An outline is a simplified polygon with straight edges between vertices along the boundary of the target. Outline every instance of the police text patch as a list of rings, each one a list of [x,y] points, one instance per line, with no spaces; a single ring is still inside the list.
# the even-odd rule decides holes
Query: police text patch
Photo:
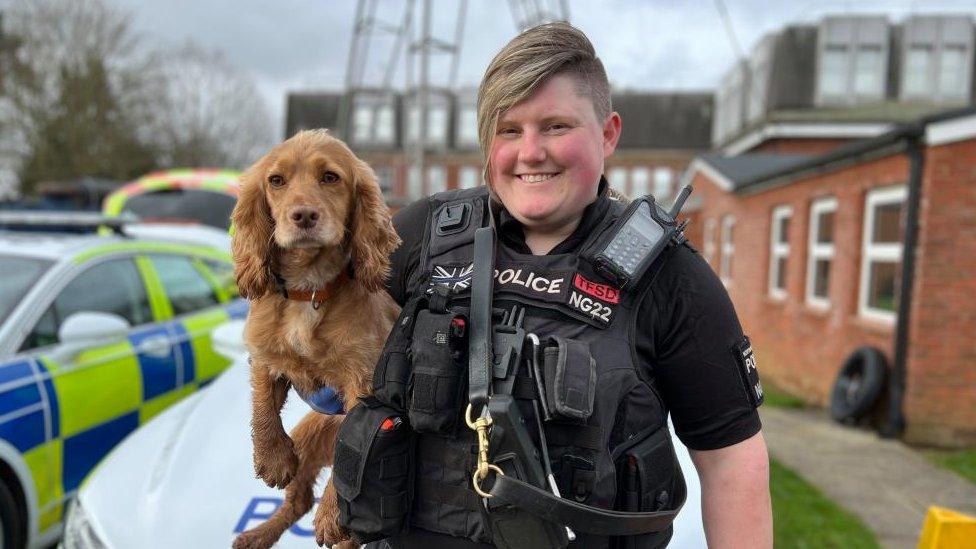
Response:
[[[740,372],[740,376],[743,382],[746,393],[752,406],[757,407],[762,404],[764,396],[757,368],[755,356],[749,338],[744,336],[742,340],[733,347],[732,352]]]

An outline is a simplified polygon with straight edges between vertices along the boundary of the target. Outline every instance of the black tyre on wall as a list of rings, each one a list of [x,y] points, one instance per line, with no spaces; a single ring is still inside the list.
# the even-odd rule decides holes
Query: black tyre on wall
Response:
[[[25,547],[26,541],[25,520],[22,516],[16,500],[10,488],[0,479],[0,549],[21,549]]]
[[[839,373],[831,394],[830,407],[832,419],[841,422],[851,422],[862,418],[869,412],[881,394],[886,380],[888,367],[886,359],[880,350],[865,346],[856,349],[845,361]]]

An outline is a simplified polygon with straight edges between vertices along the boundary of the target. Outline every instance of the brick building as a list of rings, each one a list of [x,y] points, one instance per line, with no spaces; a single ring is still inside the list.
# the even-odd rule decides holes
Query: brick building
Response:
[[[410,93],[394,93],[375,90],[359,90],[345,95],[337,93],[291,93],[287,98],[286,136],[307,128],[330,127],[375,169],[390,204],[395,206],[444,189],[473,187],[481,183],[482,161],[477,139],[475,90],[469,89],[450,93],[434,93],[428,110],[424,177],[411,168],[412,150],[418,138],[418,112]],[[622,115],[623,129],[617,151],[606,163],[606,174],[612,186],[631,196],[650,193],[670,197],[675,192],[679,177],[695,155],[709,149],[712,120],[712,94],[691,92],[677,93],[624,92],[613,94],[613,108]]]
[[[882,16],[827,16],[817,25],[792,25],[761,40],[748,59],[730,69],[716,93],[712,152],[696,157],[682,179],[696,188],[689,206],[690,236],[725,283],[756,348],[765,378],[813,403],[825,405],[843,361],[859,346],[881,349],[889,364],[887,427],[914,442],[947,445],[976,444],[976,262],[973,257],[976,228],[976,112],[974,105],[974,26],[970,15],[915,16],[895,25]]]

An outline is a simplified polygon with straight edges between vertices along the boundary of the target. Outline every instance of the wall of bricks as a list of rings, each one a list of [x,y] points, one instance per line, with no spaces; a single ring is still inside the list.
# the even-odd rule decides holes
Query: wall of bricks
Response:
[[[910,330],[905,407],[908,423],[906,437],[911,440],[939,445],[976,444],[976,138],[927,149],[920,210],[920,230]]]
[[[827,405],[831,388],[842,363],[855,348],[865,345],[875,346],[893,361],[894,324],[863,318],[858,312],[865,198],[871,189],[908,184],[909,164],[906,155],[898,154],[869,160],[835,171],[804,177],[787,185],[751,194],[729,194],[699,171],[692,180],[699,207],[688,215],[693,221],[687,233],[699,250],[706,251],[703,230],[707,219],[715,219],[713,267],[718,273],[721,253],[721,217],[734,215],[732,274],[727,286],[745,330],[753,339],[764,378],[814,404]],[[927,149],[908,356],[905,407],[907,423],[906,439],[914,442],[950,446],[976,443],[976,139]],[[834,230],[835,253],[831,269],[828,309],[806,303],[806,278],[811,202],[827,195],[838,199]],[[771,213],[775,207],[788,204],[794,208],[788,234],[790,253],[786,264],[786,298],[773,298],[768,291]]]

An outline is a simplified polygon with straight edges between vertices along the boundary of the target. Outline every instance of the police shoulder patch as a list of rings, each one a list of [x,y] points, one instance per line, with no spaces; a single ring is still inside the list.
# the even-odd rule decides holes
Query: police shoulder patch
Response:
[[[754,407],[758,407],[763,403],[764,397],[763,391],[759,377],[756,361],[751,343],[747,336],[743,336],[743,338],[733,346],[732,353],[739,370],[740,377],[743,383],[745,391],[750,403]]]

